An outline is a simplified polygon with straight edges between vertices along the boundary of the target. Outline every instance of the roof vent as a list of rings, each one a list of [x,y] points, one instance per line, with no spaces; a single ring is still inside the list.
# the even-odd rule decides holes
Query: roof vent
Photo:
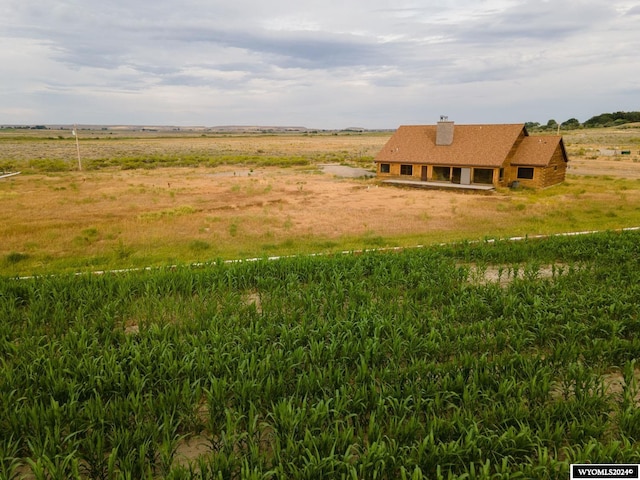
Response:
[[[451,145],[453,141],[454,127],[454,121],[449,121],[447,116],[441,114],[440,120],[437,124],[436,139],[436,145]]]

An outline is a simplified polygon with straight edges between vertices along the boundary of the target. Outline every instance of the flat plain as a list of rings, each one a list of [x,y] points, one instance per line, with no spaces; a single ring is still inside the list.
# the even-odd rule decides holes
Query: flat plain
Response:
[[[638,128],[577,130],[564,135],[570,159],[567,182],[543,191],[502,190],[486,195],[382,186],[375,178],[339,176],[326,170],[323,165],[343,165],[374,170],[373,158],[392,133],[279,134],[223,135],[185,133],[79,131],[82,171],[78,171],[76,144],[69,131],[4,131],[0,137],[0,171],[22,171],[21,175],[0,180],[0,273],[11,275],[39,274],[54,271],[79,271],[149,266],[304,253],[327,253],[346,250],[558,233],[570,231],[616,229],[640,225],[640,198],[639,132]],[[630,155],[600,155],[606,149],[627,150]]]
[[[80,142],[84,170],[77,172],[75,144],[66,132],[0,136],[0,170],[23,172],[0,182],[0,478],[299,479],[318,478],[445,479],[568,478],[570,463],[640,463],[640,423],[639,230],[500,242],[499,237],[639,226],[638,130],[604,130],[566,134],[572,168],[565,184],[540,191],[503,189],[488,195],[384,187],[373,178],[342,176],[347,172],[372,170],[372,157],[389,134],[228,136],[118,132],[115,140],[102,130]],[[299,256],[273,261],[217,262],[200,266],[178,265],[196,261],[450,242],[459,243],[387,252],[372,251],[351,255]],[[153,265],[170,267],[102,275],[48,275],[53,273]]]

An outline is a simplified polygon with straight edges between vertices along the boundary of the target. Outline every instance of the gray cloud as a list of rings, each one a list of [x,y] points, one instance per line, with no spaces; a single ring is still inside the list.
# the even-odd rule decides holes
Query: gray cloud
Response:
[[[464,25],[458,30],[460,34],[459,39],[469,43],[476,43],[497,42],[503,44],[512,41],[523,43],[534,41],[546,42],[554,42],[580,33],[612,18],[614,14],[614,10],[601,2],[547,2],[526,0],[513,5],[500,12],[496,12],[479,17],[468,25]]]
[[[200,43],[205,49],[207,44],[214,44],[241,49],[260,55],[268,55],[271,62],[283,68],[328,68],[369,64],[379,65],[389,58],[390,52],[368,39],[348,34],[336,34],[328,32],[303,31],[270,32],[265,30],[247,32],[243,31],[191,30],[185,36],[183,32],[176,32],[176,40],[186,43]]]
[[[640,5],[636,5],[628,10],[625,14],[631,16],[640,15]]]
[[[78,121],[96,124],[91,115],[117,123],[131,123],[150,117],[156,124],[177,121],[196,124],[239,123],[299,123],[320,127],[355,125],[392,128],[409,117],[434,112],[422,121],[430,121],[444,110],[458,112],[464,121],[486,121],[486,104],[505,121],[526,121],[545,108],[557,118],[577,116],[577,106],[591,105],[591,115],[612,109],[631,110],[638,104],[637,62],[630,63],[639,48],[635,19],[640,9],[626,1],[568,0],[560,3],[541,0],[454,0],[447,2],[400,0],[391,6],[384,0],[330,0],[311,6],[290,0],[218,2],[200,0],[112,1],[105,3],[59,0],[50,9],[20,0],[5,0],[0,8],[0,57],[8,72],[0,79],[0,123],[31,123]],[[599,97],[615,105],[599,105]],[[626,81],[615,72],[625,71]]]

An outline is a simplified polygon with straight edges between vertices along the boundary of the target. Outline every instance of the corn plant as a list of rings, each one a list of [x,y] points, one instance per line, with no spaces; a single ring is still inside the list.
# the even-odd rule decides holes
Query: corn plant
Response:
[[[637,358],[640,351],[638,305],[640,294],[640,233],[625,232],[569,237],[469,243],[411,251],[227,263],[96,276],[42,277],[24,280],[0,278],[0,474],[4,478],[202,478],[567,478],[569,462],[638,462]],[[207,448],[185,458],[184,446],[190,438],[198,438]],[[489,268],[509,274],[496,280],[473,278]],[[539,274],[544,265],[555,265],[550,276]],[[613,375],[620,387],[609,384]]]

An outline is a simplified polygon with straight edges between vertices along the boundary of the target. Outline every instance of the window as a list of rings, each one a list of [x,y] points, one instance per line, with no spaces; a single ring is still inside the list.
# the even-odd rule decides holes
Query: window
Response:
[[[400,170],[400,174],[402,175],[406,175],[410,176],[413,175],[413,166],[411,165],[401,165]]]
[[[473,183],[482,184],[493,184],[493,169],[487,169],[475,168],[473,171]]]
[[[533,179],[534,175],[534,168],[530,167],[518,167],[517,174],[517,178],[520,179]]]
[[[433,169],[433,180],[436,181],[449,181],[450,179],[450,167],[434,166]]]
[[[380,166],[380,173],[390,173],[390,164],[386,163],[381,163]]]

